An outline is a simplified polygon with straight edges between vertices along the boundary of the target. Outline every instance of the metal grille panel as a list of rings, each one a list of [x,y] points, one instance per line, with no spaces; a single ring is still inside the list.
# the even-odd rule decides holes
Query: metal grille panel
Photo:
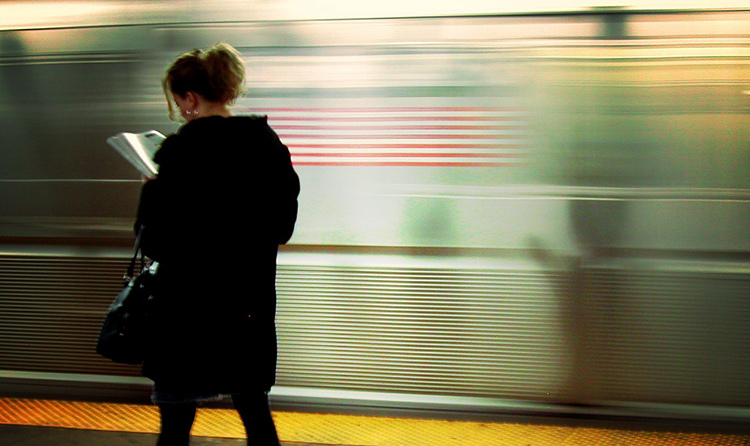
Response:
[[[547,272],[521,260],[505,265],[496,259],[478,266],[460,258],[350,261],[331,262],[334,255],[310,263],[304,255],[281,258],[278,274],[279,385],[285,387],[463,397],[545,402],[650,403],[750,407],[750,385],[745,378],[750,362],[750,267],[702,263],[670,267],[664,262],[586,266],[575,272]],[[110,256],[36,255],[0,254],[0,370],[126,376],[139,376],[139,368],[113,364],[94,353],[96,337],[107,308],[119,288],[127,257]]]
[[[558,306],[551,290],[554,278],[535,271],[355,267],[298,266],[279,269],[280,384],[289,386],[324,387],[351,390],[387,391],[433,394],[538,399],[554,398],[559,394],[564,357]]]
[[[549,283],[555,279],[533,271],[409,268],[309,266],[281,264],[278,273],[280,358],[277,383],[287,386],[447,395],[466,395],[541,399],[557,397],[562,354],[558,309]],[[138,367],[116,365],[94,354],[96,336],[109,303],[119,289],[126,258],[8,255],[0,257],[2,276],[0,280],[0,369],[14,370],[138,376]]]
[[[651,267],[611,268],[593,268],[589,269],[586,318],[589,324],[587,349],[592,371],[590,397],[597,400],[628,401],[745,406],[750,405],[750,384],[746,378],[750,365],[750,274],[747,267],[719,268],[714,263],[670,268]]]
[[[127,267],[127,259],[93,257],[14,255],[0,256],[0,369],[34,371],[131,375],[138,374],[138,368],[116,365],[98,356],[94,350],[99,330],[108,306],[122,285],[122,276]]]
[[[116,365],[97,356],[94,351],[97,336],[106,310],[122,284],[121,277],[127,266],[126,259],[73,257],[29,256],[1,256],[0,261],[0,340],[0,369],[57,372],[75,372],[134,375],[138,369]]]

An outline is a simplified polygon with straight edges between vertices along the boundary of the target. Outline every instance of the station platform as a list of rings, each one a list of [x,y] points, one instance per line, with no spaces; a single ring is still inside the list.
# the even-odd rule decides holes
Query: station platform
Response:
[[[750,433],[742,431],[697,431],[689,425],[650,423],[637,428],[633,425],[610,423],[605,427],[572,421],[527,421],[491,422],[455,420],[273,411],[282,444],[286,446],[429,446],[455,445],[468,446],[727,446],[750,446]],[[10,398],[0,398],[0,446],[64,445],[69,446],[136,446],[155,445],[159,424],[157,407],[148,405]],[[223,445],[245,445],[244,431],[238,415],[233,409],[202,407],[198,411],[192,434],[192,446]]]

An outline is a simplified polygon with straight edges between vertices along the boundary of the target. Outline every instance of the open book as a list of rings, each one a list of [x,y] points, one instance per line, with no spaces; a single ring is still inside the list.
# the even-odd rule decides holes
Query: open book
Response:
[[[125,158],[140,172],[148,177],[154,177],[159,169],[153,161],[153,156],[160,147],[166,136],[155,130],[151,130],[143,133],[120,133],[107,139],[107,143],[113,147]]]

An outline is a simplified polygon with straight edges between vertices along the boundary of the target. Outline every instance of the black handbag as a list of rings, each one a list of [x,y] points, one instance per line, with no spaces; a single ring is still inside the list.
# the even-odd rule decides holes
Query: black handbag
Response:
[[[133,255],[124,280],[124,286],[111,305],[108,310],[97,341],[96,353],[117,363],[140,365],[144,359],[144,352],[146,344],[147,320],[147,311],[148,303],[152,296],[154,277],[155,264],[148,265],[141,253],[140,258],[141,273],[134,277],[135,265],[140,252],[140,244],[143,228],[141,227],[136,238]]]

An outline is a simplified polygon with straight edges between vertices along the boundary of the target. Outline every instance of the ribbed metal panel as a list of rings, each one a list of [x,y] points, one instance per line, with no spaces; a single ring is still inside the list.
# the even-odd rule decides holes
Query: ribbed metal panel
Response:
[[[98,356],[94,351],[99,330],[107,309],[122,285],[122,276],[126,269],[128,260],[123,258],[29,255],[2,255],[0,259],[0,369],[11,370],[128,375],[138,374],[138,368],[117,365]]]
[[[561,344],[559,314],[548,275],[533,271],[368,267],[281,265],[278,276],[279,303],[278,320],[280,344],[279,385],[289,386],[447,395],[505,397],[535,399],[556,398],[560,390]],[[94,354],[95,341],[104,313],[120,286],[120,278],[127,262],[126,258],[10,255],[0,256],[0,369],[10,370],[127,375],[138,375],[138,368],[113,364]]]
[[[288,386],[319,387],[349,390],[387,391],[430,394],[537,399],[557,398],[559,391],[564,357],[558,306],[552,292],[554,279],[540,272],[515,270],[485,270],[369,267],[297,266],[279,268],[280,384]]]
[[[330,253],[309,263],[303,255],[281,258],[278,275],[279,385],[289,389],[301,388],[483,398],[546,402],[661,403],[750,407],[750,382],[745,378],[750,362],[750,266],[715,263],[675,264],[659,261],[584,266],[578,271],[556,272],[540,270],[532,261],[470,263],[460,258],[368,258],[357,253],[355,261]],[[95,355],[94,346],[105,311],[119,289],[128,258],[121,256],[30,255],[0,254],[0,370],[139,376],[138,367],[116,365]]]
[[[591,368],[589,397],[595,400],[652,402],[736,406],[750,406],[750,382],[747,378],[750,361],[750,270],[747,266],[725,267],[712,263],[665,266],[656,265],[619,268],[600,267],[588,269],[588,292],[585,316],[588,322],[587,350]]]

